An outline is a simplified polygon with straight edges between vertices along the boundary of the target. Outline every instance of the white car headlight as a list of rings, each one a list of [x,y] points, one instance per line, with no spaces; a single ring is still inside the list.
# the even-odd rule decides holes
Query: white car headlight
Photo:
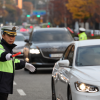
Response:
[[[84,92],[94,93],[99,91],[98,87],[91,85],[80,82],[75,82],[75,86],[77,91]]]
[[[39,54],[41,52],[37,49],[30,49],[30,53],[35,54]]]

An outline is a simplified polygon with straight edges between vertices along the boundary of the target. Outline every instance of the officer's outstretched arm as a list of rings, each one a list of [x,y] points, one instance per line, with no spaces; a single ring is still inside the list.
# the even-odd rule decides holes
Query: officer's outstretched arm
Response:
[[[33,72],[35,71],[35,67],[31,64],[30,63],[26,63],[26,62],[21,60],[15,59],[15,70],[18,70],[24,68],[24,67],[30,71]]]
[[[25,64],[26,62],[22,60],[15,59],[14,64],[15,62],[15,70],[17,70],[21,69],[25,67]]]

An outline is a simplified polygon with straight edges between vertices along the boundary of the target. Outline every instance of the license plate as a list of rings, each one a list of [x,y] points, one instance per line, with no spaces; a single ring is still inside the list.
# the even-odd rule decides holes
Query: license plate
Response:
[[[61,57],[63,55],[61,54],[51,54],[48,56],[53,57]]]

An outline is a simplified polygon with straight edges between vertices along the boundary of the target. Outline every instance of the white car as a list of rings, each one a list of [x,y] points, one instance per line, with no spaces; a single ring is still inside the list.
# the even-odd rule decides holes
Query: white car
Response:
[[[70,45],[68,46],[63,55],[61,59],[55,63],[52,73],[51,84],[52,82],[52,100],[99,100],[100,98],[100,39],[93,39],[93,40],[75,41]]]

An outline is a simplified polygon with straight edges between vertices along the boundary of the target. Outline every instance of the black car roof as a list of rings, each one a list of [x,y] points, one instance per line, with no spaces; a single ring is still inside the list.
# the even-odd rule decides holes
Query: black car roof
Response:
[[[58,30],[56,31],[61,30],[66,30],[67,32],[67,29],[65,28],[38,28],[33,30],[35,31],[33,32],[38,31],[46,31],[51,30],[49,31],[54,30]]]

